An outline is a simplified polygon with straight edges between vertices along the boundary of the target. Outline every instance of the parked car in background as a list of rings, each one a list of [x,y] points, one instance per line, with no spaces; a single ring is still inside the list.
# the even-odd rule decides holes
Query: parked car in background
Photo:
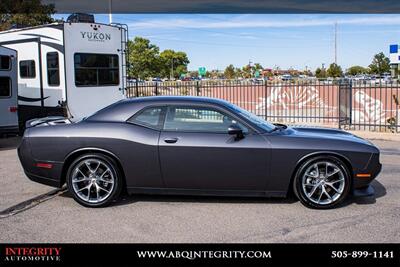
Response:
[[[293,79],[292,75],[288,74],[285,74],[281,76],[281,80],[284,81],[289,81]]]

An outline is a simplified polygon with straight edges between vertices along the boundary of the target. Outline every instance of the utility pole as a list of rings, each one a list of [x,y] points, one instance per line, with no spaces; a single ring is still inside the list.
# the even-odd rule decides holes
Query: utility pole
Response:
[[[112,19],[113,21],[112,16],[112,0],[109,0],[109,23],[112,24]]]
[[[171,61],[171,67],[170,80],[173,80],[173,68],[174,68],[173,64],[174,58],[172,58]]]
[[[337,22],[335,22],[334,40],[334,62],[337,66]]]
[[[251,77],[253,77],[253,71],[252,66],[253,62],[249,59],[249,63],[250,73]]]

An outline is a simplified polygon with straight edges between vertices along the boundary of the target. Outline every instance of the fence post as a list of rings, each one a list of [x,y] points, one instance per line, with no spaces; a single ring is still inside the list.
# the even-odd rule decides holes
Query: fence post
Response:
[[[139,97],[138,85],[138,81],[136,78],[135,91],[136,91],[135,94],[136,97]]]
[[[352,127],[352,108],[353,98],[352,85],[352,81],[350,80],[348,80],[349,86],[349,102],[350,100],[349,107],[349,129],[353,128]]]
[[[199,96],[200,90],[199,84],[200,86],[198,79],[196,82],[196,88],[197,96]]]
[[[265,83],[264,101],[264,114],[266,122],[268,120],[267,111],[267,102],[268,86],[268,80],[266,80]]]
[[[158,82],[155,82],[155,94],[157,97],[158,93]]]

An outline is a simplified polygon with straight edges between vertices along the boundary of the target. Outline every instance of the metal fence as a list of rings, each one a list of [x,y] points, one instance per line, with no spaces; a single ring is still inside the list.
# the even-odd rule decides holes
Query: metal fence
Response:
[[[160,95],[182,95],[221,98],[244,108],[269,121],[293,124],[312,124],[358,130],[384,131],[399,132],[399,126],[400,107],[399,102],[400,92],[400,84],[392,82],[353,81],[347,80],[328,80],[324,81],[316,80],[280,81],[247,80],[204,80],[200,81],[138,82],[127,83],[127,97],[140,97]]]

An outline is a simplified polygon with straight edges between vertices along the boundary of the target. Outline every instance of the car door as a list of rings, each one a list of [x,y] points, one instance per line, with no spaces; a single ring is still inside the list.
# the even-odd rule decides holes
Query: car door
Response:
[[[261,136],[232,114],[220,108],[207,105],[174,105],[168,107],[167,113],[159,141],[159,150],[161,169],[166,188],[210,190],[265,190],[268,174],[268,161],[269,153],[267,141]],[[240,139],[228,134],[228,127],[234,124],[238,126],[244,131],[244,138]]]
[[[145,107],[130,118],[125,126],[128,128],[130,143],[120,144],[118,146],[124,156],[123,163],[127,177],[127,187],[154,188],[162,188],[164,185],[161,174],[158,149],[158,143],[161,129],[165,115],[166,107],[157,105]]]

